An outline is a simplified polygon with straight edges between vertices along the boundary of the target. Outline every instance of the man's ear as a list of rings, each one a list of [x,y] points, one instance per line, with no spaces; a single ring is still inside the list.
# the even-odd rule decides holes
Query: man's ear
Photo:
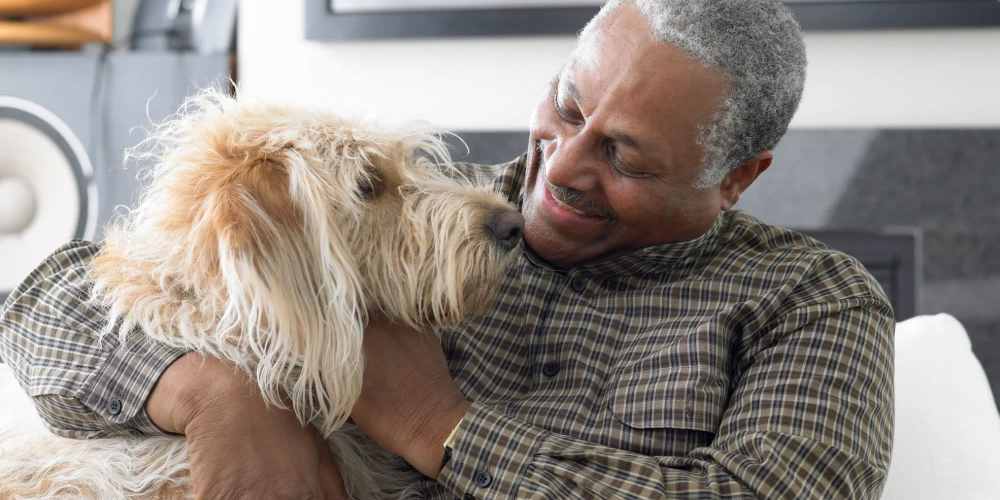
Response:
[[[721,208],[726,211],[736,205],[741,195],[763,172],[769,168],[773,160],[773,151],[765,150],[732,170],[728,173],[720,184],[721,200]]]

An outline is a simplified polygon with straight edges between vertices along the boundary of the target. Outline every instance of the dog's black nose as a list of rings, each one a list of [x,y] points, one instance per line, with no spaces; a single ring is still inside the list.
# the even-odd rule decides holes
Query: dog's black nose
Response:
[[[524,221],[523,217],[519,212],[511,210],[495,211],[491,216],[487,226],[490,232],[497,241],[503,243],[515,243],[521,236],[523,231]]]

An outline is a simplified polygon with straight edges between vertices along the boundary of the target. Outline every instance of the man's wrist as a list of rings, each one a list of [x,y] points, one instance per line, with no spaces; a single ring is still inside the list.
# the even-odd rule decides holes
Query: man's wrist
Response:
[[[470,407],[455,437],[453,455],[450,462],[441,469],[435,481],[450,492],[453,497],[462,498],[470,494],[478,498],[520,498],[517,491],[522,479],[531,475],[531,465],[538,457],[540,448],[551,436],[548,431],[511,416],[502,404],[497,405],[474,402]]]
[[[146,402],[146,411],[151,421],[163,431],[176,434],[185,434],[185,429],[195,415],[208,405],[241,384],[241,375],[231,366],[222,361],[191,351],[177,359],[164,371]]]
[[[418,445],[409,458],[411,465],[427,477],[436,478],[442,468],[445,455],[444,445],[446,440],[457,427],[471,406],[471,402],[463,399],[440,414],[428,427]]]

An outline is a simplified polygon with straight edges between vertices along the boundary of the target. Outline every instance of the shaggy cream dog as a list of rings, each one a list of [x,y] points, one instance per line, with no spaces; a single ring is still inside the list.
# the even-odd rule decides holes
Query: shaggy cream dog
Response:
[[[370,314],[380,314],[422,328],[451,324],[483,310],[520,236],[520,214],[493,191],[446,177],[447,150],[435,135],[374,130],[327,113],[247,102],[207,91],[189,102],[175,118],[157,127],[140,151],[156,161],[138,208],[107,229],[105,245],[92,264],[93,298],[111,311],[108,332],[124,335],[135,327],[156,340],[229,360],[254,378],[269,404],[291,408],[302,422],[314,425],[328,438],[352,495],[360,499],[403,495],[408,478],[386,453],[344,425],[361,389],[363,328]],[[189,495],[185,445],[182,437],[130,438],[75,441],[48,435],[30,412],[5,410],[31,403],[8,384],[0,392],[5,409],[0,426],[0,498],[182,498]]]

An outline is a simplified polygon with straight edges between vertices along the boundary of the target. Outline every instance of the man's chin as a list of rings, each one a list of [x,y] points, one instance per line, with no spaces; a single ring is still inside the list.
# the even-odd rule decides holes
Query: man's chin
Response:
[[[547,210],[539,196],[534,196],[524,201],[523,212],[525,218],[524,233],[524,240],[534,253],[548,262],[562,266],[580,263],[595,257],[595,243],[603,240],[608,229],[606,220],[600,219],[581,224],[580,221],[563,221]]]
[[[524,241],[533,253],[547,262],[560,267],[566,267],[578,264],[592,258],[590,244],[563,236],[556,229],[540,224],[531,224],[530,222],[525,224]]]

